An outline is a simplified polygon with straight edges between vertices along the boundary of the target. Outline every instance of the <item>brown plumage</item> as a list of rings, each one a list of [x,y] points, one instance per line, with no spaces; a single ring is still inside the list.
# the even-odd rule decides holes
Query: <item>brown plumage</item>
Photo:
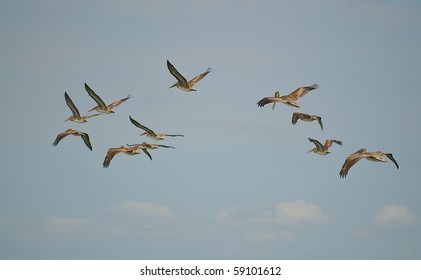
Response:
[[[363,148],[353,153],[353,154],[347,157],[343,165],[342,166],[339,174],[341,178],[345,178],[347,175],[350,168],[363,158],[368,159],[366,160],[377,162],[381,162],[385,163],[386,161],[387,160],[382,157],[385,156],[391,160],[396,166],[399,170],[399,166],[397,162],[391,153],[379,151],[373,152],[367,152],[365,148]]]
[[[90,142],[88,134],[84,132],[72,129],[67,129],[67,130],[57,135],[56,139],[55,140],[52,145],[55,146],[64,138],[70,135],[79,136],[82,138],[86,146],[92,151],[92,146]]]
[[[133,125],[134,125],[139,128],[140,128],[145,131],[145,132],[140,135],[145,135],[150,138],[156,140],[164,140],[164,137],[168,136],[169,137],[176,137],[181,136],[179,137],[184,137],[184,135],[176,134],[172,134],[156,133],[152,130],[145,126],[141,124],[129,116],[129,118]]]
[[[124,147],[123,145],[117,148],[109,148],[103,162],[103,166],[104,168],[108,168],[113,157],[119,153],[124,153],[128,155],[136,155],[140,153],[140,152],[137,150],[142,149],[149,158],[151,158],[150,154],[144,149],[141,148],[143,147],[137,146]]]
[[[202,79],[209,73],[211,72],[211,68],[209,68],[203,73],[196,76],[188,82],[187,81],[185,77],[181,75],[173,65],[167,60],[167,67],[169,71],[177,80],[177,82],[171,86],[170,87],[170,88],[175,87],[187,92],[193,91],[197,91],[193,88],[194,85]]]
[[[107,106],[101,98],[85,83],[85,89],[90,97],[94,99],[94,100],[98,105],[95,107],[89,110],[89,112],[96,110],[97,111],[101,113],[109,114],[114,112],[112,109],[117,106],[129,99],[131,96],[129,95],[123,99],[117,100]]]
[[[336,144],[341,145],[343,144],[341,141],[337,140],[328,139],[326,140],[324,145],[322,145],[319,141],[314,139],[308,138],[308,140],[316,145],[316,147],[308,151],[309,152],[313,152],[320,155],[326,155],[330,153],[328,150],[331,147],[332,143],[336,143]]]
[[[266,105],[266,104],[271,103],[281,102],[287,105],[299,108],[300,106],[296,101],[300,98],[306,95],[310,91],[318,88],[318,84],[314,84],[311,86],[301,87],[296,89],[296,90],[291,93],[287,95],[281,96],[280,95],[279,91],[275,92],[274,96],[272,97],[265,97],[256,103],[260,107],[262,107]],[[273,105],[272,110],[275,106]]]
[[[72,116],[71,116],[67,119],[64,121],[70,121],[68,120],[78,123],[82,123],[86,122],[86,119],[99,115],[99,114],[100,113],[86,116],[81,116],[79,112],[79,111],[75,105],[72,100],[66,92],[65,93],[65,99],[66,103],[70,109],[72,113]]]
[[[306,122],[311,122],[315,120],[318,122],[321,128],[322,131],[323,129],[323,125],[321,119],[321,117],[316,115],[309,115],[304,113],[294,112],[292,116],[292,124],[296,124],[298,119],[299,119]]]

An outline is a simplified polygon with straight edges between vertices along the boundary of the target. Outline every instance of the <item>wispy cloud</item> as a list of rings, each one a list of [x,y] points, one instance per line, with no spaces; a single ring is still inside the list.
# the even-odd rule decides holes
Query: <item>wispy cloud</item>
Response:
[[[219,211],[216,215],[216,221],[232,225],[237,225],[257,224],[265,226],[277,226],[281,225],[290,226],[294,226],[316,224],[324,224],[330,221],[329,215],[322,210],[321,207],[316,204],[308,203],[302,200],[297,200],[290,202],[281,202],[272,206],[268,209],[259,213],[256,215],[256,211],[251,212],[236,206],[231,206],[230,208]]]
[[[132,200],[127,200],[120,203],[116,204],[111,207],[111,211],[115,213],[122,213],[136,215],[151,217],[162,217],[169,218],[175,216],[174,212],[166,205],[156,205],[152,203],[134,201]]]
[[[305,202],[302,200],[297,200],[292,202],[285,202],[276,204],[274,207],[262,215],[253,218],[253,221],[260,224],[264,224],[268,225],[272,224],[293,225],[320,224],[324,224],[329,222],[330,220],[329,216],[317,205],[315,204]]]
[[[395,204],[389,204],[391,205],[386,205],[381,208],[378,212],[373,221],[374,226],[385,229],[398,228],[410,225],[416,223],[418,219],[416,215],[412,213],[406,206]]]

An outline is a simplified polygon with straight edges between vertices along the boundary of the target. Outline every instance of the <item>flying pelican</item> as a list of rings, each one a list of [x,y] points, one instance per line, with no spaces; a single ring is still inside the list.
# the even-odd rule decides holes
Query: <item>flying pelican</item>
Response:
[[[128,155],[136,155],[140,153],[138,150],[142,148],[139,146],[124,147],[123,145],[117,148],[109,148],[109,149],[103,162],[103,166],[104,168],[108,168],[110,164],[111,161],[115,155],[122,152]],[[145,150],[147,149],[142,149],[149,158],[151,158],[150,154]]]
[[[68,120],[78,123],[82,123],[87,122],[86,119],[99,115],[99,113],[97,114],[90,115],[81,117],[81,116],[77,108],[67,93],[65,91],[65,99],[68,106],[72,112],[73,115],[71,116],[67,119],[64,121],[70,121]]]
[[[87,147],[92,151],[92,146],[90,142],[88,134],[84,132],[75,130],[73,129],[67,129],[67,130],[57,135],[56,139],[55,140],[52,145],[55,146],[65,137],[69,135],[80,136],[83,140]]]
[[[294,112],[292,116],[292,124],[296,124],[298,119],[303,120],[301,121],[311,122],[315,120],[317,120],[321,128],[322,131],[323,129],[323,125],[321,119],[321,117],[316,115],[309,115],[304,113]]]
[[[196,91],[193,87],[195,83],[199,82],[202,79],[209,73],[211,72],[211,68],[207,68],[207,70],[203,73],[196,76],[188,82],[187,82],[186,78],[182,76],[172,64],[167,60],[167,65],[168,69],[173,76],[177,79],[176,83],[169,87],[170,88],[176,87],[184,91],[188,92],[192,91]]]
[[[320,155],[326,155],[329,153],[331,153],[327,150],[331,147],[332,143],[335,143],[339,145],[342,145],[342,142],[338,140],[327,139],[325,142],[325,145],[322,145],[319,141],[314,139],[308,138],[308,140],[316,145],[316,147],[308,151],[308,153],[311,152],[313,152]]]
[[[274,96],[272,97],[265,97],[259,101],[258,102],[257,104],[260,108],[269,103],[272,103],[281,102],[287,105],[299,108],[301,106],[295,101],[298,99],[302,97],[308,93],[310,91],[318,88],[318,84],[314,84],[311,86],[301,87],[296,89],[296,90],[289,94],[288,95],[280,96],[279,91],[275,92]],[[275,106],[272,106],[273,110]]]
[[[129,95],[126,97],[122,99],[115,101],[107,106],[101,98],[85,83],[85,89],[90,97],[92,97],[94,100],[98,105],[95,107],[89,110],[88,112],[94,111],[95,110],[101,113],[109,114],[115,112],[111,110],[117,106],[129,99],[131,96]]]
[[[341,169],[339,174],[341,178],[345,178],[347,175],[350,168],[360,160],[364,158],[371,161],[378,162],[387,162],[385,161],[387,160],[382,157],[385,156],[391,160],[396,166],[399,170],[399,166],[397,162],[391,153],[379,151],[373,152],[367,152],[365,148],[363,148],[353,153],[349,156],[346,159]]]
[[[138,122],[129,116],[129,118],[133,125],[144,130],[145,132],[140,135],[145,135],[150,138],[156,140],[164,140],[165,135],[166,136],[171,137],[175,137],[179,136],[184,137],[184,135],[174,134],[168,134],[156,133],[152,130],[142,125]]]
[[[125,144],[129,147],[132,147],[138,149],[142,149],[142,150],[152,161],[152,157],[150,154],[147,150],[150,149],[150,150],[154,150],[160,147],[165,148],[173,148],[174,150],[174,147],[165,145],[155,144],[144,142],[143,142],[139,144]]]

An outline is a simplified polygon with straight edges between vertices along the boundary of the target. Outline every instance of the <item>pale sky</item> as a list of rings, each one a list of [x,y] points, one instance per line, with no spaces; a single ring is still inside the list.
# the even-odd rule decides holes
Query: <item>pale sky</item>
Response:
[[[0,5],[0,84],[3,100],[0,118],[2,156],[0,160],[0,259],[421,259],[421,166],[418,147],[421,137],[419,108],[421,97],[418,87],[421,43],[421,3],[417,1],[333,1],[258,1],[218,0],[212,1],[158,0],[42,1],[3,1]],[[186,135],[159,142],[176,148],[152,150],[152,162],[143,154],[136,156],[116,155],[108,169],[101,167],[108,148],[154,140],[139,135],[142,131],[130,123],[128,115],[157,132]],[[115,114],[94,117],[82,124],[63,121],[72,115],[63,98],[66,91],[84,116],[95,104],[83,88],[85,81],[108,104],[129,94],[133,97],[114,109]],[[362,160],[353,166],[345,180],[339,177],[340,168],[348,155],[363,147],[370,151],[390,151],[400,165],[398,170],[392,162],[378,163]],[[301,109],[278,103],[272,111],[271,106],[257,107],[257,101],[279,90],[282,95],[315,83],[320,87],[299,100]],[[165,66],[167,58],[188,80],[211,66],[212,72],[195,85],[197,92],[187,93],[175,88],[167,89],[176,81]],[[306,152],[314,147],[308,137],[324,141],[329,138],[343,141],[343,146],[332,146],[330,155],[322,156]],[[57,135],[69,128],[85,131],[89,134],[94,151],[87,149],[79,137],[68,136],[55,147],[51,145]],[[315,122],[290,124],[293,111],[322,116],[324,131]]]

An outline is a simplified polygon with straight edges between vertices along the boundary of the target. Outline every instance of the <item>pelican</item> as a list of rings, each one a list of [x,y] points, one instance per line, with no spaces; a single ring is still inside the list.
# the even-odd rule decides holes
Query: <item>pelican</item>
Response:
[[[322,131],[323,129],[323,125],[321,119],[321,117],[316,115],[309,115],[304,113],[294,112],[292,116],[292,124],[296,124],[298,119],[303,120],[301,121],[311,122],[315,120],[317,120],[321,128]],[[274,104],[275,106],[275,103]]]
[[[100,113],[86,116],[81,116],[77,108],[67,93],[65,91],[65,99],[68,106],[72,112],[73,115],[71,116],[67,119],[64,121],[70,121],[68,120],[78,123],[82,123],[87,122],[86,119],[99,115],[99,114]]]
[[[301,106],[295,101],[297,100],[305,95],[310,91],[318,88],[318,84],[313,84],[312,86],[300,87],[291,93],[287,95],[281,96],[280,95],[279,91],[275,92],[274,96],[272,97],[265,97],[259,101],[258,102],[257,104],[260,108],[269,103],[272,103],[281,102],[287,105],[299,108]],[[273,110],[275,106],[275,103],[272,107]]]
[[[316,147],[308,151],[308,153],[311,152],[313,152],[320,155],[326,155],[330,153],[328,150],[331,147],[332,143],[335,143],[339,145],[342,145],[342,142],[338,140],[327,139],[324,145],[322,145],[319,141],[314,139],[308,138],[308,140],[316,145]]]
[[[145,135],[150,138],[156,140],[164,140],[164,137],[168,136],[169,137],[175,137],[179,136],[184,137],[184,135],[174,134],[168,134],[156,133],[152,130],[142,125],[138,122],[129,116],[129,118],[133,125],[144,130],[145,132],[139,135]]]
[[[55,146],[65,137],[70,135],[79,136],[82,138],[86,146],[92,151],[92,146],[90,142],[88,134],[84,132],[75,130],[73,129],[67,129],[67,130],[57,135],[56,139],[55,140],[52,145]]]
[[[379,151],[373,152],[367,152],[365,148],[361,148],[361,149],[353,153],[347,157],[341,169],[339,174],[341,178],[345,178],[347,175],[350,168],[360,160],[363,158],[368,159],[366,160],[377,162],[381,162],[385,163],[386,161],[387,160],[382,157],[385,156],[388,158],[396,165],[397,169],[399,169],[399,166],[397,162],[391,153]]]
[[[150,150],[154,150],[160,147],[165,148],[173,148],[174,150],[174,147],[165,145],[155,144],[144,142],[143,142],[139,144],[125,144],[129,147],[132,147],[138,149],[142,149],[142,150],[152,161],[152,157],[150,154],[147,150],[150,149]]]
[[[211,72],[211,68],[207,68],[207,70],[203,73],[196,76],[188,82],[187,82],[186,78],[182,76],[172,64],[167,60],[167,65],[168,69],[173,76],[177,79],[176,83],[169,87],[170,88],[176,87],[184,91],[188,92],[192,91],[196,91],[193,87],[194,85],[202,79],[209,73]]]
[[[136,155],[140,153],[138,150],[142,148],[138,146],[124,147],[123,145],[117,148],[109,148],[109,149],[103,162],[103,166],[104,168],[108,168],[110,164],[111,161],[116,154],[120,153],[124,153],[128,155]],[[147,149],[142,149],[145,153],[147,156],[151,158],[150,154],[145,150]]]
[[[85,89],[90,97],[92,97],[94,100],[98,105],[95,107],[89,110],[88,112],[94,111],[95,110],[101,113],[109,114],[115,112],[111,110],[117,106],[129,99],[131,96],[129,95],[126,97],[122,99],[115,101],[107,106],[101,98],[85,83]]]

